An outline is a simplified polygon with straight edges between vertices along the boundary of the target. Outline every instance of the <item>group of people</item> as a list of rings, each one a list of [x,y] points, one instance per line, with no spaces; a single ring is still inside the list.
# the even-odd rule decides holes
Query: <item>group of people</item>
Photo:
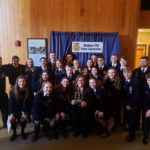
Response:
[[[12,64],[2,64],[2,59],[0,56],[0,109],[2,114],[3,126],[5,129],[7,126],[7,120],[11,121],[11,128],[13,132],[10,138],[10,141],[14,141],[17,137],[17,124],[19,123],[21,127],[21,135],[24,140],[28,137],[24,131],[27,123],[32,121],[34,124],[34,135],[32,141],[34,142],[39,139],[40,131],[43,131],[48,139],[55,138],[62,134],[65,139],[68,135],[68,128],[70,127],[74,136],[82,135],[83,138],[87,137],[90,132],[95,132],[103,138],[107,138],[111,133],[114,130],[121,125],[127,126],[128,128],[129,134],[126,140],[130,142],[134,140],[136,136],[136,132],[140,127],[140,121],[142,117],[142,126],[143,136],[142,140],[143,144],[148,144],[148,138],[150,126],[150,74],[149,59],[147,55],[140,58],[140,66],[133,70],[127,66],[127,58],[123,57],[119,58],[114,54],[110,57],[111,63],[109,64],[105,64],[103,55],[92,54],[85,66],[80,66],[80,61],[76,58],[74,59],[73,54],[69,53],[66,56],[64,61],[57,59],[55,53],[51,52],[48,60],[44,56],[40,60],[41,66],[35,67],[32,59],[28,58],[25,65],[21,65],[19,62],[19,56],[12,56]],[[10,88],[9,99],[6,93],[6,76],[9,78]]]

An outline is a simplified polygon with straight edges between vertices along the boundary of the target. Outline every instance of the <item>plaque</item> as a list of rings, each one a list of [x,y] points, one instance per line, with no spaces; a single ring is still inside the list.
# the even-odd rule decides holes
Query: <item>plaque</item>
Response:
[[[81,92],[75,92],[75,99],[79,104],[83,99],[83,93]]]

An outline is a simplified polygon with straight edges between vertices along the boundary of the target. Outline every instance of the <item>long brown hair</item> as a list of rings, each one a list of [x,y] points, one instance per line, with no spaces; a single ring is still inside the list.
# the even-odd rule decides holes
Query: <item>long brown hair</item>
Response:
[[[28,99],[29,97],[29,90],[27,81],[25,77],[26,76],[21,75],[19,76],[18,76],[15,83],[14,90],[15,97],[18,101],[19,98],[21,98],[21,90],[19,86],[18,87],[18,83],[19,79],[24,79],[26,83],[25,88],[24,92],[25,90],[25,95],[24,99]]]
[[[113,84],[114,88],[118,89],[116,90],[121,90],[121,81],[117,72],[116,69],[112,68],[107,69],[110,70],[110,69],[115,71],[114,83]],[[103,86],[105,86],[105,83],[106,85],[109,80],[108,71],[107,72],[107,73],[104,77],[102,83]]]

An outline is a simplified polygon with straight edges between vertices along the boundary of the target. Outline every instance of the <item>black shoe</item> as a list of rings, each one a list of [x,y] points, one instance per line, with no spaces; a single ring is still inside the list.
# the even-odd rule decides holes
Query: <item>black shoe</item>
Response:
[[[144,145],[148,145],[148,143],[147,139],[143,138],[142,141],[142,142]]]
[[[27,139],[27,135],[25,133],[21,133],[22,140],[23,139]]]
[[[82,136],[82,138],[87,138],[88,136],[88,134],[87,133],[83,133]]]
[[[68,135],[66,131],[65,130],[62,134],[63,137],[66,138],[68,137]]]
[[[79,136],[80,134],[80,132],[74,132],[73,135],[75,137]]]
[[[34,142],[38,140],[39,138],[39,136],[38,135],[34,135],[32,139],[32,142]]]
[[[14,134],[10,137],[10,140],[11,142],[15,140],[16,140],[17,136],[18,135]]]
[[[127,142],[131,142],[135,140],[135,137],[129,136],[128,136],[126,140]]]
[[[50,134],[46,134],[46,138],[49,140],[52,140],[52,136]]]

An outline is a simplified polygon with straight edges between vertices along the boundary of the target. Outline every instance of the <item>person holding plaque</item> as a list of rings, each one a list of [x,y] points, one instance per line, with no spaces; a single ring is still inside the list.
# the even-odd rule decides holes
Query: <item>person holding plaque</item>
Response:
[[[85,83],[84,78],[82,75],[79,75],[76,79],[75,83],[75,87],[73,91],[73,97],[71,101],[71,116],[73,131],[73,135],[75,136],[79,136],[77,135],[82,134],[83,137],[87,137],[88,133],[88,122],[89,104],[87,96],[87,92],[85,86],[84,87]]]

